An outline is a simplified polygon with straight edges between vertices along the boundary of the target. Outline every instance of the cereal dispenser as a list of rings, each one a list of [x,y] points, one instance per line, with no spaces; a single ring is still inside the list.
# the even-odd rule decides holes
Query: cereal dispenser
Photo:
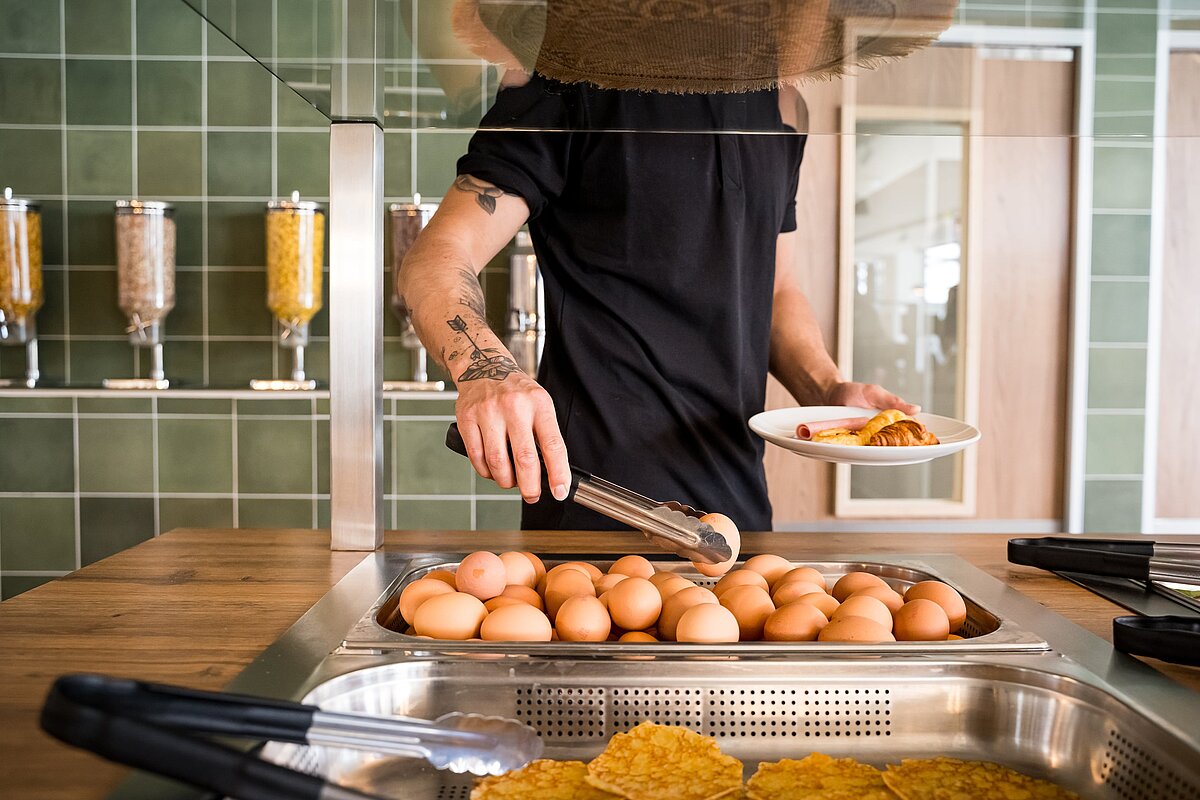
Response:
[[[163,339],[165,318],[175,305],[176,230],[173,207],[169,203],[134,200],[122,200],[115,203],[115,231],[116,235],[118,304],[129,320],[126,331],[134,348],[150,350],[151,364],[148,379],[105,379],[105,388],[167,388],[163,359]]]
[[[26,350],[26,373],[24,384],[32,389],[39,379],[38,354],[35,327],[35,314],[43,303],[41,214],[39,205],[32,201],[13,197],[11,188],[5,188],[3,198],[0,202],[0,344],[24,346]],[[0,381],[0,385],[7,385],[9,381]]]
[[[256,389],[290,390],[315,388],[316,382],[305,375],[304,354],[309,335],[309,323],[322,307],[322,292],[325,222],[325,215],[315,202],[301,201],[298,192],[293,192],[290,200],[270,201],[266,210],[267,305],[278,321],[280,345],[293,351],[293,366],[290,380],[252,381],[251,386]]]
[[[402,263],[416,239],[438,208],[437,204],[421,203],[420,194],[415,194],[413,203],[394,203],[389,206],[392,252],[392,290],[390,302],[393,313],[404,327],[401,344],[412,353],[412,379],[408,381],[385,382],[384,388],[390,390],[442,390],[445,382],[428,380],[427,355],[415,331],[409,311],[399,293],[399,276]]]

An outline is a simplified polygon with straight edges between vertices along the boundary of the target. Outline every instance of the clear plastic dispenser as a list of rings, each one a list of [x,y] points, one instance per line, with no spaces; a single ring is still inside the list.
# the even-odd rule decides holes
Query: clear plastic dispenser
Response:
[[[170,384],[165,376],[163,350],[165,318],[175,305],[176,229],[173,207],[169,203],[135,200],[122,200],[115,203],[118,305],[128,318],[127,332],[133,347],[150,351],[151,361],[148,378],[105,379],[104,387],[121,389],[136,388],[165,389]]]
[[[419,234],[428,223],[438,208],[437,204],[421,203],[420,195],[416,194],[413,203],[394,203],[389,206],[389,215],[392,252],[392,291],[390,299],[391,310],[404,328],[401,345],[411,352],[412,371],[411,380],[384,382],[384,390],[444,390],[444,381],[428,381],[427,354],[415,331],[409,311],[399,293],[399,275],[403,261]]]
[[[310,322],[322,307],[322,288],[325,227],[325,212],[314,202],[302,201],[298,192],[293,192],[290,200],[270,201],[266,207],[267,305],[278,322],[280,346],[292,350],[293,366],[290,380],[253,380],[250,385],[255,389],[280,391],[314,389],[317,381],[308,378],[305,373],[304,354],[308,343]]]
[[[0,202],[0,345],[24,346],[26,350],[26,372],[23,384],[29,388],[35,387],[39,379],[38,354],[35,321],[35,315],[44,302],[42,272],[42,232],[40,206],[32,200],[13,198],[11,188],[5,188],[3,198]],[[0,380],[0,386],[9,386],[23,383],[18,380]]]

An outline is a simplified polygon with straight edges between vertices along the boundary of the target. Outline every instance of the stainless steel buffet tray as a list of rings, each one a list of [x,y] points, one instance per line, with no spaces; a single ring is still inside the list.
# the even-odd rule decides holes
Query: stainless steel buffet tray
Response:
[[[725,752],[744,761],[748,777],[760,762],[821,752],[840,757],[849,756],[881,766],[909,757],[945,756],[996,761],[1076,791],[1084,798],[1123,798],[1127,800],[1194,800],[1200,796],[1200,761],[1195,750],[1173,732],[1147,719],[1137,709],[1092,685],[1056,657],[1022,656],[1012,663],[914,658],[811,659],[795,663],[761,660],[711,661],[522,660],[502,665],[484,659],[405,661],[360,669],[319,684],[305,699],[328,710],[427,717],[464,710],[515,717],[539,729],[549,758],[588,760],[600,752],[611,736],[646,719],[683,726],[716,738]],[[389,798],[467,800],[471,778],[432,769],[417,759],[399,759],[335,749],[271,743],[264,749],[265,758]],[[1048,657],[1055,673],[1035,666]]]
[[[407,585],[439,569],[455,569],[463,554],[408,559],[398,554],[385,554],[387,571],[395,576],[382,594],[346,636],[343,646],[346,651],[404,652],[412,655],[489,653],[513,656],[600,656],[720,654],[751,658],[806,653],[919,653],[948,655],[975,652],[1013,652],[1047,650],[1046,640],[991,608],[984,596],[976,597],[978,590],[990,590],[989,596],[1004,585],[958,558],[946,556],[910,558],[803,562],[820,570],[829,584],[850,571],[874,572],[900,592],[919,581],[935,579],[947,582],[962,594],[967,606],[967,620],[961,632],[965,639],[945,642],[906,642],[875,644],[812,642],[745,642],[716,645],[664,642],[651,644],[607,643],[527,643],[431,640],[404,634],[398,608],[400,594]],[[677,559],[652,561],[657,571],[675,572],[702,586],[712,587],[718,580],[700,575],[688,563]],[[577,556],[543,559],[548,567],[571,560],[587,560],[605,570],[612,564],[612,557],[583,559]]]

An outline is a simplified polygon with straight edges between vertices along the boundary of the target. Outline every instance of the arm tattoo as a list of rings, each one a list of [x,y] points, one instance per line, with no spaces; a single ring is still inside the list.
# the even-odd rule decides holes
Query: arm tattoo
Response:
[[[492,215],[496,212],[498,197],[511,194],[495,186],[480,181],[469,175],[460,175],[454,180],[453,187],[460,191],[474,193],[478,204],[487,214]]]
[[[485,379],[502,382],[509,375],[521,370],[510,356],[505,355],[497,348],[480,348],[468,329],[468,321],[458,314],[452,319],[447,321],[447,325],[460,336],[455,339],[461,343],[461,337],[466,339],[466,351],[470,356],[471,363],[456,380],[459,382]],[[477,325],[486,327],[486,310],[483,295],[476,277],[472,270],[462,269],[459,274],[461,291],[459,303],[467,309],[468,314]],[[447,360],[454,360],[463,352],[456,350]]]

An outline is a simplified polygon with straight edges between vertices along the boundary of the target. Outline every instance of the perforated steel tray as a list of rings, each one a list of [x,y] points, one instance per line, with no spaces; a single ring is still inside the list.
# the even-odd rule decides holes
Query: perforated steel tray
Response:
[[[410,583],[438,569],[456,569],[462,554],[414,559],[397,556],[384,563],[395,575],[387,589],[346,636],[343,647],[346,651],[400,652],[413,655],[427,654],[460,655],[489,653],[513,656],[565,656],[624,657],[634,655],[685,655],[716,654],[749,658],[793,655],[803,653],[955,654],[979,652],[1028,652],[1048,649],[1045,639],[990,609],[988,600],[1010,590],[998,581],[953,556],[932,556],[889,560],[865,559],[804,562],[822,572],[831,587],[840,576],[856,570],[875,573],[900,592],[917,582],[934,579],[948,583],[962,594],[967,606],[967,620],[961,632],[965,639],[945,642],[905,642],[874,644],[814,642],[744,642],[718,645],[665,642],[651,644],[607,643],[529,643],[436,641],[403,634],[406,625],[398,610],[400,593]],[[688,563],[677,560],[652,561],[657,570],[676,572],[702,586],[712,587],[718,580],[700,575]],[[544,559],[548,567],[571,560],[587,560],[606,570],[612,562],[611,557],[581,559],[580,556]]]

